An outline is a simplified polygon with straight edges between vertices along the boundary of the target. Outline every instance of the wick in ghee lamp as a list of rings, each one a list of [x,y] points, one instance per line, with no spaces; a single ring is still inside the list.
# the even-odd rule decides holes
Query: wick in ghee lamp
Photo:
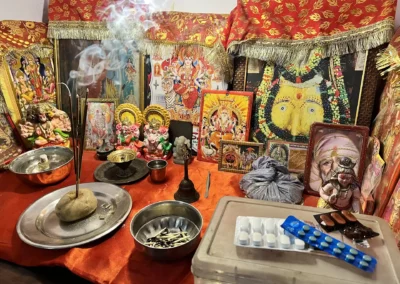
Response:
[[[69,95],[70,113],[72,135],[72,141],[74,157],[74,168],[76,179],[76,198],[78,198],[79,193],[80,175],[81,177],[82,160],[84,145],[84,140],[86,129],[86,123],[88,103],[87,99],[89,91],[87,88],[83,103],[84,105],[83,112],[80,108],[80,98],[78,94],[76,94],[76,99],[75,112],[74,111],[74,107],[72,101],[72,96],[69,88],[66,84],[61,82],[60,84],[66,87]],[[74,117],[74,113],[76,113],[75,119]]]

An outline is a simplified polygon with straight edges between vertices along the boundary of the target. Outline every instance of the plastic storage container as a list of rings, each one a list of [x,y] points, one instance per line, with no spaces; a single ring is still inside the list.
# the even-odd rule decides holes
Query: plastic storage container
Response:
[[[383,219],[366,215],[356,215],[359,221],[381,235],[369,240],[370,248],[356,248],[376,258],[378,263],[373,273],[365,272],[343,261],[322,252],[312,252],[308,253],[289,251],[276,251],[252,248],[238,247],[234,246],[234,239],[236,220],[238,216],[246,216],[280,218],[285,218],[289,215],[293,215],[302,220],[316,223],[312,215],[329,211],[323,209],[301,206],[261,201],[243,198],[225,197],[220,200],[205,234],[192,260],[192,270],[196,284],[211,283],[276,283],[333,284],[358,283],[362,284],[373,283],[385,283],[391,284],[400,283],[400,254],[391,231],[389,227]],[[352,241],[333,231],[330,235],[352,246]]]

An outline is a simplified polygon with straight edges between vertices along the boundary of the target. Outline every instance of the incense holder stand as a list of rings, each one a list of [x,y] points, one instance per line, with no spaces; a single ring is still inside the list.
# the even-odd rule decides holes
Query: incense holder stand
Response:
[[[135,168],[130,167],[130,166],[132,162],[136,157],[136,151],[128,149],[124,149],[122,150],[118,150],[108,155],[107,160],[112,163],[116,166],[118,167],[118,172],[117,170],[116,175],[120,178],[126,178],[134,174],[135,172]]]

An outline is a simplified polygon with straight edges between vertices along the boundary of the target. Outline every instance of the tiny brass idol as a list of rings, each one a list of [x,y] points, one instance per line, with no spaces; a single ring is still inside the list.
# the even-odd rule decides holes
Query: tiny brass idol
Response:
[[[184,137],[185,136],[179,136],[181,137],[177,137],[174,142],[173,155],[173,160],[175,164],[179,164],[183,165],[185,163],[185,159],[186,148],[189,148],[190,150],[190,140]],[[193,160],[193,159],[190,154],[189,161],[189,165]]]
[[[174,195],[175,200],[191,203],[196,202],[199,198],[199,194],[196,190],[193,183],[189,178],[188,173],[188,167],[191,154],[190,151],[189,147],[185,147],[184,154],[184,178],[181,182],[179,186],[178,190]]]

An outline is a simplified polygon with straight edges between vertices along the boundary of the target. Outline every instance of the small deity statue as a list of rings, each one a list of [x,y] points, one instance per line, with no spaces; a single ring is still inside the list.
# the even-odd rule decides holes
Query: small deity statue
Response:
[[[27,115],[19,124],[21,135],[24,138],[30,143],[32,147],[38,147],[58,145],[69,147],[69,135],[66,133],[71,131],[71,123],[67,114],[48,103],[43,103],[41,104],[30,105],[27,110]]]
[[[346,157],[341,157],[338,167],[334,171],[331,177],[319,190],[320,196],[317,207],[324,208],[332,208],[338,210],[350,210],[356,213],[361,213],[360,198],[361,197],[360,188],[356,180],[356,175],[353,168],[356,164],[352,162],[350,158]]]
[[[131,124],[128,119],[121,122],[123,123],[119,123],[116,125],[117,145],[116,150],[125,149],[131,149],[136,151],[137,153],[137,157],[140,158],[141,156],[141,151],[143,147],[143,142],[139,141],[140,131],[140,125],[138,124]]]
[[[188,148],[189,150],[190,148],[190,140],[184,137],[185,136],[180,136],[175,139],[174,144],[175,148],[173,150],[173,160],[175,164],[182,164],[182,166],[185,162],[185,160],[184,159]],[[189,158],[188,163],[191,163],[193,159],[192,158],[190,154]]]
[[[155,119],[150,120],[144,127],[144,157],[149,160],[161,159],[166,160],[171,156],[171,152],[172,144],[168,140],[169,136],[168,131],[168,127],[164,126],[161,126],[160,122]]]

